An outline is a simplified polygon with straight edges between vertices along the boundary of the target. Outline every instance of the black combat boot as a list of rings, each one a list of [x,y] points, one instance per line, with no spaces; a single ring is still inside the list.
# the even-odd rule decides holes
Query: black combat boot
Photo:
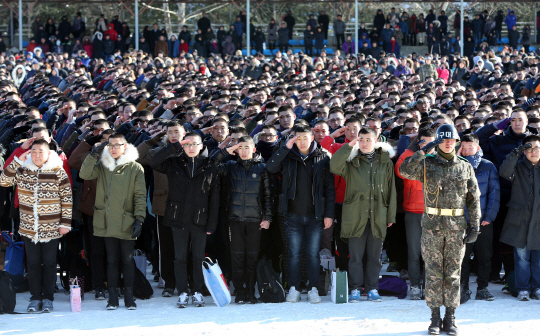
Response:
[[[446,310],[443,322],[443,326],[442,330],[448,334],[449,335],[458,335],[458,330],[457,326],[455,322],[455,315],[454,317],[455,312],[455,308],[446,308]]]
[[[137,308],[137,306],[134,299],[133,291],[133,287],[125,287],[124,295],[124,299],[125,305],[128,310],[136,310]]]
[[[117,288],[115,287],[109,287],[108,290],[109,296],[108,303],[106,309],[109,310],[115,310],[118,308],[119,304]]]
[[[440,308],[438,307],[436,308],[431,308],[431,323],[429,327],[428,328],[428,333],[431,335],[439,335],[442,322],[440,314]]]

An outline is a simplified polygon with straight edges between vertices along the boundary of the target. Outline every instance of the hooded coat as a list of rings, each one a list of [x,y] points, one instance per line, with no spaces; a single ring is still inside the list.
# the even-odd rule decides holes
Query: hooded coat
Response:
[[[508,10],[508,14],[506,17],[504,22],[505,22],[509,31],[512,30],[513,26],[515,26],[517,23],[517,18],[515,15],[511,15],[511,12],[515,12],[511,9]]]
[[[80,178],[87,180],[97,179],[96,200],[94,207],[94,215],[93,219],[94,235],[100,237],[109,237],[132,241],[131,228],[136,218],[143,222],[146,215],[146,187],[143,167],[137,162],[138,156],[137,148],[128,143],[124,153],[116,161],[111,155],[107,145],[99,157],[95,152],[87,155],[81,167],[79,174]]]
[[[171,34],[171,35],[168,41],[167,40],[168,46],[168,56],[171,57],[177,57],[179,56],[180,48],[180,42],[177,37],[176,34]],[[170,38],[174,35],[175,39],[174,41]]]
[[[71,228],[72,210],[72,191],[70,181],[63,167],[63,162],[55,152],[51,151],[48,160],[40,168],[34,164],[30,156],[23,162],[16,157],[0,175],[0,186],[5,187],[18,186],[19,208],[21,214],[19,232],[22,236],[29,238],[35,243],[44,243],[63,237],[59,232],[59,228]]]
[[[27,72],[24,66],[20,64],[13,69],[12,74],[12,78],[17,88],[23,83],[26,77]],[[23,71],[21,75],[22,76],[17,76],[17,69],[19,69],[20,67]]]
[[[103,58],[103,34],[100,32],[96,32],[93,37],[92,42],[93,53],[92,54],[93,58]]]
[[[110,35],[112,41],[115,42],[117,38],[118,34],[114,28],[114,25],[111,23],[109,23],[107,27],[109,28],[103,33],[105,34],[109,34],[109,37]]]
[[[330,171],[344,178],[347,186],[343,206],[341,236],[343,238],[361,237],[369,220],[374,238],[384,241],[388,223],[395,223],[397,204],[397,194],[395,186],[394,166],[391,158],[396,154],[388,143],[377,142],[375,146],[375,152],[372,162],[365,156],[361,154],[358,145],[352,146],[345,144],[335,153],[330,161]]]

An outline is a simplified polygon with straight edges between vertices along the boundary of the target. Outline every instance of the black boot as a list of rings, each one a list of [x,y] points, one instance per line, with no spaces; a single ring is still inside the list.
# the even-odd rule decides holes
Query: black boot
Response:
[[[124,299],[125,305],[128,310],[136,310],[137,306],[134,299],[133,292],[133,287],[125,287],[124,295]]]
[[[109,298],[107,306],[107,310],[115,310],[117,309],[119,305],[117,288],[115,287],[109,287],[108,290],[109,294]]]
[[[449,335],[458,335],[458,329],[455,322],[455,315],[454,317],[455,312],[455,308],[446,308],[445,316],[444,317],[442,330],[448,334]]]
[[[439,335],[442,324],[442,322],[440,314],[440,308],[431,308],[431,323],[429,327],[428,328],[428,333],[431,335]]]

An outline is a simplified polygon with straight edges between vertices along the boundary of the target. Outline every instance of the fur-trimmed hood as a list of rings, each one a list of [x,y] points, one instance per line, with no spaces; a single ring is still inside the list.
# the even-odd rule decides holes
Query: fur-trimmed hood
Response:
[[[383,142],[377,142],[375,145],[375,152],[381,153],[384,152],[388,153],[390,159],[394,157],[396,154],[395,150],[393,148],[390,144]],[[355,144],[347,160],[348,162],[352,162],[353,159],[359,155],[360,155],[360,152],[358,144]]]
[[[139,157],[137,149],[131,144],[127,144],[127,148],[125,150],[124,154],[122,155],[116,160],[112,157],[109,151],[109,146],[106,146],[101,156],[101,161],[104,167],[108,168],[112,172],[115,168],[123,165],[128,163],[136,161]]]
[[[33,162],[29,153],[28,158],[22,163],[22,167],[23,167],[31,171],[39,171],[37,170],[46,171],[51,171],[56,168],[61,167],[63,167],[63,162],[58,155],[54,150],[51,150],[49,156],[48,161],[43,164],[41,168],[37,167]]]

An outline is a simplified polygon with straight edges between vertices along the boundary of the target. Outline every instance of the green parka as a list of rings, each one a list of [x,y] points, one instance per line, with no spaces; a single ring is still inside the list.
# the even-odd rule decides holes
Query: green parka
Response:
[[[366,156],[361,155],[357,144],[353,148],[348,144],[343,145],[332,157],[330,161],[330,172],[343,177],[346,182],[346,188],[342,215],[341,238],[361,237],[366,227],[369,218],[373,235],[376,239],[384,240],[388,223],[395,223],[395,216],[397,207],[394,171],[394,167],[391,157],[395,154],[390,144],[378,142],[375,146],[375,153],[372,164]]]
[[[146,188],[143,168],[139,163],[135,162],[138,158],[137,149],[129,143],[124,153],[117,161],[110,154],[107,145],[100,157],[95,153],[87,155],[80,169],[79,177],[86,180],[97,179],[96,201],[94,207],[93,227],[95,236],[119,238],[125,240],[132,240],[130,231],[135,218],[143,222],[146,214]]]

